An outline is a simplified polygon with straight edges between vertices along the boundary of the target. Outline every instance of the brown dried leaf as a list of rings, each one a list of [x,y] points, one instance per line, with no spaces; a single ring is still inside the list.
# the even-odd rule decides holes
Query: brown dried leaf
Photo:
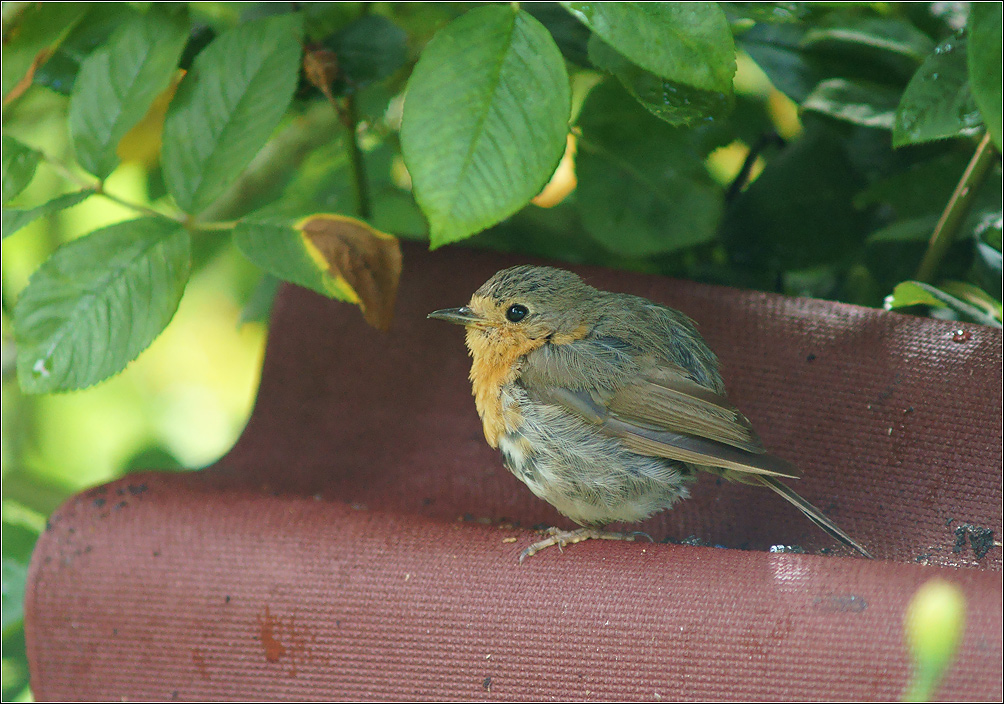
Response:
[[[344,282],[356,295],[366,321],[375,328],[386,331],[390,326],[402,265],[402,257],[398,240],[391,235],[379,231],[356,219],[332,214],[317,214],[300,221],[296,226],[317,255],[323,259],[331,276]]]

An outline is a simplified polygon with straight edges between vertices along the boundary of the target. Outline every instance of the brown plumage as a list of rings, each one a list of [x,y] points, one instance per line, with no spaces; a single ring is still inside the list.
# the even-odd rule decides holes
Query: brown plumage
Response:
[[[686,497],[696,470],[705,470],[736,481],[766,486],[785,498],[828,534],[870,558],[868,552],[819,511],[778,479],[799,477],[795,466],[766,452],[748,420],[727,400],[716,357],[700,337],[692,321],[677,311],[636,296],[596,290],[570,272],[549,267],[517,266],[497,273],[477,290],[466,307],[436,311],[428,316],[466,326],[466,344],[473,358],[470,375],[477,408],[490,446],[500,449],[506,466],[535,493],[584,528],[573,532],[553,531],[551,537],[526,549],[520,560],[551,544],[563,545],[588,538],[629,538],[596,529],[609,523],[640,521]]]

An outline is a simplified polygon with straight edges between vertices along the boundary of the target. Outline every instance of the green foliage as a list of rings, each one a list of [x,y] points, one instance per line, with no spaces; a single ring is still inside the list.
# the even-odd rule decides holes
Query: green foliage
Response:
[[[470,11],[442,29],[427,46],[410,79],[401,132],[402,151],[413,180],[416,199],[431,224],[430,239],[433,247],[464,239],[506,218],[527,203],[548,181],[564,151],[570,106],[570,86],[561,53],[544,27],[528,13],[505,6],[492,6]]]
[[[599,37],[637,66],[657,76],[692,88],[732,95],[732,77],[735,72],[735,51],[731,33],[724,14],[714,2],[672,3],[644,2],[588,3],[566,2],[562,4]]]
[[[583,224],[590,234],[611,250],[633,258],[674,251],[713,240],[722,202],[722,188],[709,177],[692,131],[667,126],[640,108],[616,82],[607,81],[590,92],[579,121],[581,136],[577,163],[579,180],[577,203]]]
[[[188,279],[190,264],[189,234],[175,222],[159,218],[144,218],[104,228],[59,248],[34,275],[18,301],[15,313],[15,333],[18,344],[18,375],[23,389],[35,393],[86,388],[120,371],[151,343],[173,317]]]
[[[2,237],[6,238],[32,222],[38,219],[78,204],[95,193],[95,189],[83,189],[83,190],[56,197],[38,206],[31,208],[4,208],[2,212]]]
[[[166,187],[183,211],[193,214],[201,213],[221,195],[260,150],[287,110],[296,85],[300,54],[300,17],[292,14],[266,18],[242,24],[218,37],[197,55],[190,73],[182,82],[170,106],[164,126],[163,147],[163,169]]]
[[[145,15],[137,15],[126,20],[101,48],[92,53],[82,62],[72,90],[68,118],[78,161],[84,168],[100,178],[108,176],[118,164],[116,149],[124,134],[143,117],[156,97],[167,85],[176,70],[178,61],[188,38],[188,20],[183,15],[155,6]]]
[[[166,326],[186,284],[190,237],[197,268],[221,251],[229,231],[238,251],[268,274],[350,302],[359,298],[295,225],[316,212],[361,216],[377,228],[442,247],[504,222],[507,241],[535,253],[871,304],[911,300],[944,314],[973,319],[972,311],[945,301],[999,300],[1000,164],[985,153],[966,199],[951,195],[986,124],[1000,141],[1000,6],[975,5],[971,18],[922,6],[572,2],[528,5],[303,6],[26,6],[4,50],[4,98],[11,106],[4,133],[4,237],[92,197],[108,196],[144,216],[63,245],[32,279],[14,310],[20,382],[31,392],[80,388],[119,371]],[[35,137],[18,104],[46,89],[70,98],[60,106],[76,162],[64,165]],[[140,159],[150,173],[151,203],[112,195],[106,184],[123,159]],[[895,285],[915,277],[921,258],[946,280],[923,281],[928,286],[971,285],[967,295],[896,296]],[[574,170],[560,174],[552,188],[572,195],[546,215],[528,204],[550,179],[568,144],[574,144]],[[52,169],[77,185],[40,199],[28,186],[37,168]],[[800,109],[800,123],[771,85],[755,77],[745,52]],[[110,306],[107,316],[87,313],[95,299]],[[975,306],[990,321],[998,307]],[[937,247],[926,243],[938,221]],[[769,137],[774,124],[790,138]],[[167,104],[162,130],[156,115]]]
[[[914,75],[904,92],[896,113],[893,131],[893,143],[895,147],[948,138],[975,132],[982,126],[982,119],[973,99],[968,80],[965,38],[952,36],[941,42]]]
[[[336,281],[325,271],[318,269],[302,233],[290,225],[247,221],[238,225],[234,233],[234,243],[246,257],[274,277],[291,282],[327,296],[335,296],[346,299]]]
[[[2,136],[2,202],[6,204],[23,190],[28,184],[32,180],[41,157],[39,153],[7,135]],[[5,227],[4,236],[8,235]]]
[[[1002,7],[1000,3],[973,3],[970,25],[970,40],[968,50],[968,71],[974,97],[990,133],[998,150],[1002,149],[1002,43]]]

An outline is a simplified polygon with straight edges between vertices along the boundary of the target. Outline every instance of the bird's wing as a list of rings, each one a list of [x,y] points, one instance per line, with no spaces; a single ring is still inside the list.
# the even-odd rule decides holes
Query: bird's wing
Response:
[[[703,402],[691,402],[695,412],[664,414],[660,415],[657,422],[614,411],[612,407],[621,407],[617,392],[610,395],[598,391],[569,389],[551,386],[547,387],[528,388],[527,392],[534,401],[560,406],[596,426],[603,432],[621,440],[625,447],[639,454],[677,460],[691,464],[718,468],[740,475],[762,475],[798,478],[797,470],[792,464],[766,453],[747,448],[760,446],[749,443],[744,447],[717,439],[723,434],[713,429],[725,422],[717,416],[704,420],[700,410]],[[712,428],[713,432],[699,435],[692,420],[693,416],[702,418],[703,427]],[[655,417],[658,413],[650,412],[646,416]],[[631,394],[642,393],[632,390]]]

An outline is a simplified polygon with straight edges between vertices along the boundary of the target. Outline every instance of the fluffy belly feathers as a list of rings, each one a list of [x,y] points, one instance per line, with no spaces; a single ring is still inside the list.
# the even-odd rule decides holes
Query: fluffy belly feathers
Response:
[[[686,485],[693,480],[693,471],[683,463],[661,458],[644,456],[624,449],[618,440],[604,435],[594,427],[556,406],[531,401],[517,383],[510,383],[501,387],[500,400],[505,427],[498,436],[498,445],[507,468],[537,496],[549,502],[561,513],[581,525],[603,525],[614,522],[636,522],[669,507],[688,494]]]

